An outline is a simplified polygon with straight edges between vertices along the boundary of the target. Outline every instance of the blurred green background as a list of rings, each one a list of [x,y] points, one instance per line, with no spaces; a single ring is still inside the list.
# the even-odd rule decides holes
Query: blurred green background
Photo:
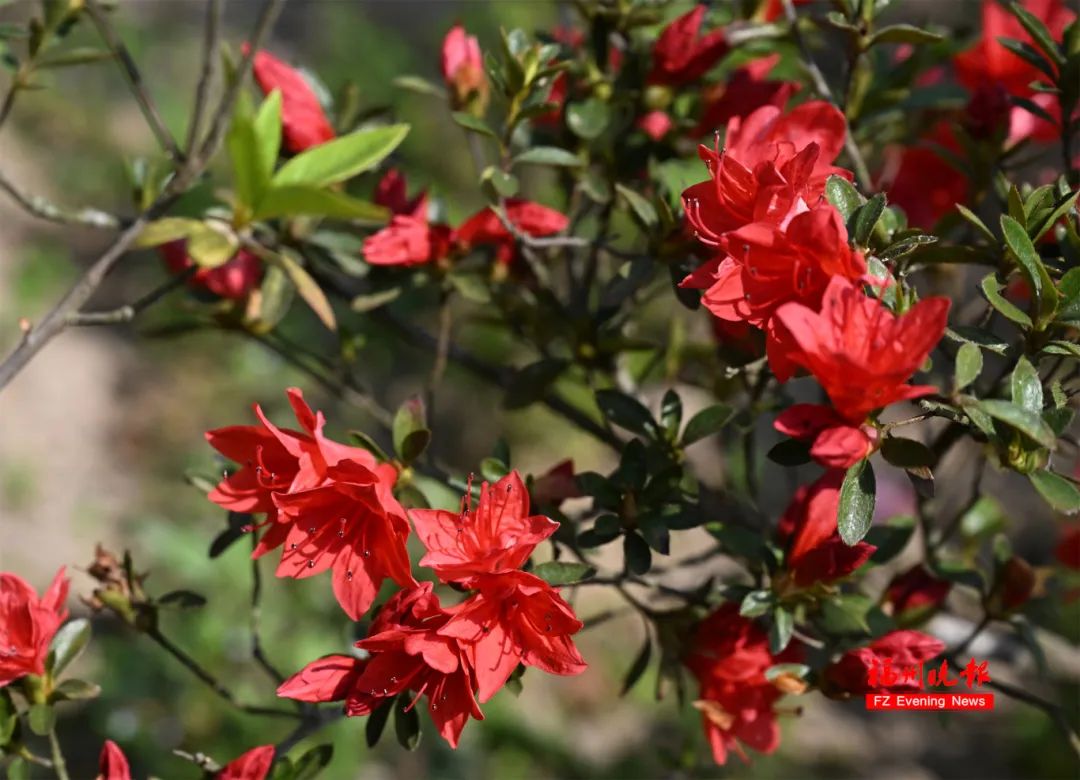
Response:
[[[298,384],[328,417],[336,439],[373,423],[362,410],[334,398],[258,342],[218,331],[149,338],[201,304],[182,293],[133,327],[66,332],[0,395],[0,565],[42,587],[59,565],[70,567],[74,593],[89,593],[92,581],[78,569],[91,561],[94,542],[131,553],[154,595],[184,587],[207,596],[205,608],[163,614],[163,631],[250,704],[274,704],[272,683],[250,659],[250,546],[243,539],[216,560],[206,557],[210,541],[224,528],[224,514],[185,480],[185,474],[215,475],[222,468],[201,436],[209,427],[252,422],[251,404],[258,401],[280,425],[290,422],[283,389]],[[377,750],[365,748],[362,719],[339,721],[297,748],[333,741],[336,756],[324,776],[330,779],[451,778],[871,777],[892,780],[950,777],[1007,778],[1076,777],[1076,767],[1047,717],[1002,701],[994,714],[866,714],[860,701],[845,706],[814,695],[788,703],[779,753],[712,767],[696,711],[669,698],[654,702],[651,672],[626,698],[618,698],[622,680],[643,639],[643,627],[632,615],[581,634],[579,644],[591,668],[577,679],[527,673],[520,697],[502,691],[484,708],[487,721],[469,724],[456,753],[430,732],[413,754],[399,748],[389,728]],[[391,79],[412,72],[437,82],[441,38],[457,19],[490,47],[500,26],[545,29],[574,20],[570,9],[551,2],[293,2],[288,3],[267,48],[279,57],[312,70],[335,95],[354,82],[365,110],[389,106],[414,128],[395,159],[417,187],[426,185],[442,198],[453,223],[482,204],[464,137],[435,99],[396,90]],[[293,722],[237,713],[150,642],[105,616],[98,616],[93,643],[74,673],[101,684],[105,693],[92,704],[64,707],[60,731],[75,778],[93,778],[102,739],[112,738],[128,753],[137,777],[196,778],[199,772],[171,751],[201,751],[224,763],[252,746],[281,741]],[[130,211],[125,161],[156,151],[151,137],[113,62],[52,72],[45,89],[21,95],[13,118],[0,137],[0,167],[25,188],[69,205],[90,204],[122,213]],[[519,470],[539,472],[571,454],[579,470],[608,469],[610,455],[544,410],[502,411],[497,392],[451,366],[433,408],[436,456],[461,474],[474,469],[503,435]],[[14,345],[19,317],[40,317],[109,239],[105,234],[33,222],[6,201],[0,203],[0,352]],[[200,57],[203,4],[190,0],[122,2],[114,18],[175,134],[183,136]],[[263,559],[262,639],[270,659],[287,675],[321,654],[343,651],[357,631],[334,604],[327,579],[277,580]],[[421,388],[431,368],[431,356],[406,346],[360,316],[342,312],[343,334],[358,356],[359,378],[388,409]],[[93,303],[101,309],[131,300],[165,278],[156,254],[131,255]],[[299,304],[282,326],[287,336],[328,353],[335,342]],[[493,361],[515,361],[506,344],[481,324],[463,324],[456,336]],[[227,39],[237,47],[259,8],[255,1],[227,3]],[[651,318],[660,326],[673,316],[707,340],[707,316],[664,305]],[[619,604],[599,588],[571,595],[582,618]],[[1042,619],[1076,642],[1080,617],[1075,603]],[[1070,678],[1055,686],[1062,700],[1077,706],[1075,645]],[[0,9],[0,21],[23,21],[34,8],[17,2]],[[1033,562],[1045,562],[1054,538],[1038,535],[1030,545]],[[675,554],[694,552],[705,537],[681,534]],[[558,193],[533,190],[531,194],[558,204]],[[704,466],[718,469],[722,453],[711,453]],[[91,28],[73,33],[93,41]]]

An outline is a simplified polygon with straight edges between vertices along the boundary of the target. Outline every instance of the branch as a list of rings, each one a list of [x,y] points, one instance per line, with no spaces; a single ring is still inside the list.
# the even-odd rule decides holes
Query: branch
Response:
[[[197,272],[198,267],[194,265],[181,273],[171,277],[163,284],[152,290],[132,304],[127,304],[112,310],[93,312],[77,312],[68,316],[66,325],[71,326],[88,326],[118,324],[132,321],[139,314],[174,290],[180,287]]]
[[[278,686],[286,679],[275,666],[271,663],[266,655],[262,646],[260,632],[261,607],[262,581],[258,558],[251,558],[252,582],[251,611],[251,640],[252,656],[259,665]],[[255,534],[251,534],[253,548],[257,546],[257,538]],[[297,702],[299,707],[303,703]]]
[[[804,65],[814,85],[816,91],[824,98],[835,105],[839,105],[821,71],[815,63],[805,40],[798,26],[798,18],[792,0],[782,0],[786,17],[790,24],[792,36],[802,55]],[[871,175],[851,132],[850,125],[845,114],[845,134],[844,145],[853,167],[858,184],[866,192],[871,191],[873,187]]]
[[[220,144],[224,134],[225,125],[249,71],[254,53],[280,11],[285,0],[267,0],[251,37],[251,47],[239,65],[236,78],[219,103],[210,130],[197,155],[187,158],[161,195],[120,234],[114,242],[92,265],[37,326],[25,332],[24,337],[15,349],[0,365],[0,391],[4,388],[35,355],[67,326],[69,317],[76,315],[142,231],[146,224],[164,213],[202,172]],[[0,108],[0,121],[4,114]]]
[[[217,696],[243,712],[254,715],[290,718],[302,718],[302,715],[291,710],[242,704],[235,698],[234,694],[209,672],[183,650],[176,645],[156,628],[152,628],[143,632],[176,659],[193,674],[211,688]]]
[[[223,12],[222,0],[208,0],[204,33],[203,57],[199,81],[196,90],[193,110],[188,130],[185,148],[190,155],[197,142],[208,104],[210,87],[214,78]]]
[[[173,160],[179,162],[183,160],[184,156],[161,116],[128,49],[112,27],[109,19],[98,4],[98,0],[85,0],[85,7],[103,39],[110,49],[123,69],[135,98],[147,122],[161,146]]]
[[[116,216],[94,208],[84,208],[76,210],[66,209],[56,205],[43,197],[30,195],[22,191],[0,173],[0,188],[7,192],[20,207],[32,216],[60,224],[77,225],[109,230],[115,230],[124,226],[124,221]]]

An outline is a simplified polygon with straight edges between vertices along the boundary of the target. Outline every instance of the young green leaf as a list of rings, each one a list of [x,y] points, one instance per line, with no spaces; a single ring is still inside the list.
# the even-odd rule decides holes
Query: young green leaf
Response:
[[[289,160],[273,177],[272,182],[275,186],[294,185],[306,185],[314,187],[323,187],[346,180],[358,174],[373,168],[389,155],[404,139],[410,128],[406,123],[382,127],[363,129],[310,148]]]
[[[1010,377],[1010,382],[1012,402],[1018,406],[1039,414],[1043,408],[1043,393],[1042,382],[1036,369],[1026,357],[1021,355]]]
[[[353,220],[372,225],[384,223],[390,216],[389,211],[384,207],[337,192],[309,185],[275,185],[265,192],[255,209],[254,214],[255,219],[266,219],[297,216],[311,216]]]
[[[555,586],[561,586],[576,583],[590,578],[596,573],[596,569],[588,564],[577,562],[549,561],[536,566],[532,573],[549,584]]]
[[[864,537],[871,527],[876,497],[876,482],[872,466],[868,459],[863,459],[848,469],[841,488],[837,519],[840,536],[847,545],[854,545]]]
[[[978,378],[983,368],[983,359],[981,349],[972,342],[963,342],[957,354],[955,372],[955,389],[960,390],[968,386]]]
[[[828,200],[839,212],[845,223],[848,221],[865,200],[848,180],[838,175],[830,175],[827,180],[825,191]]]
[[[989,399],[976,402],[972,405],[991,417],[1009,425],[1043,446],[1052,449],[1056,447],[1056,437],[1052,430],[1038,414],[1008,401],[993,399]]]
[[[89,641],[91,636],[91,626],[89,621],[83,617],[70,621],[61,627],[54,636],[50,644],[47,668],[54,677],[58,676],[78,657]]]
[[[682,436],[682,445],[686,446],[719,432],[731,419],[734,415],[735,409],[725,404],[714,404],[698,412],[688,422]]]
[[[1037,470],[1028,475],[1030,481],[1043,498],[1055,509],[1066,514],[1073,514],[1080,511],[1080,489],[1075,482],[1048,470]]]
[[[513,158],[513,165],[530,164],[570,167],[579,167],[584,163],[578,156],[566,150],[557,147],[547,146],[538,146],[529,149]]]

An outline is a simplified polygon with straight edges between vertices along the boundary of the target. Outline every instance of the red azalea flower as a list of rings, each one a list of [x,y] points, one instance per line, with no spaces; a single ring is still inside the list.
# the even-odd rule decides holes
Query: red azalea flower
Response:
[[[876,548],[864,541],[850,547],[840,538],[837,528],[837,515],[839,504],[839,494],[844,475],[843,471],[831,470],[811,485],[800,487],[781,519],[778,528],[778,535],[782,543],[787,543],[786,565],[797,585],[805,587],[816,582],[831,582],[851,574],[867,561]]]
[[[878,301],[865,295],[859,286],[840,276],[833,276],[822,300],[821,311],[817,312],[799,303],[787,303],[777,310],[776,317],[790,335],[792,344],[788,358],[810,371],[825,390],[838,414],[849,423],[859,426],[869,413],[900,400],[916,398],[936,391],[934,386],[913,386],[905,383],[923,364],[944,333],[950,301],[941,297],[929,298],[918,303],[903,315],[897,317]]]
[[[0,573],[0,688],[27,675],[43,675],[51,641],[68,614],[65,604],[70,583],[62,566],[41,598],[25,580],[12,573]]]
[[[560,525],[545,516],[529,514],[530,504],[529,495],[516,469],[492,486],[482,483],[480,498],[474,510],[471,504],[471,493],[462,499],[462,508],[458,514],[443,510],[413,509],[410,513],[418,537],[427,550],[419,565],[432,568],[443,582],[457,582],[469,585],[476,576],[517,570],[524,564],[538,544],[552,535]]]
[[[313,702],[344,700],[346,716],[367,715],[405,690],[417,693],[410,707],[423,695],[427,696],[429,712],[440,734],[455,748],[469,716],[482,721],[483,715],[474,697],[475,677],[467,657],[458,642],[437,632],[449,619],[432,590],[432,583],[423,583],[416,588],[400,591],[389,600],[376,617],[367,638],[356,644],[371,655],[365,660],[344,656],[331,656],[314,662],[283,683],[278,690],[278,696]]]
[[[660,141],[674,128],[674,123],[668,114],[661,110],[654,110],[638,118],[635,124],[641,130],[651,139],[656,142]]]
[[[724,149],[711,150],[704,146],[699,147],[699,154],[709,171],[712,179],[693,185],[683,192],[683,200],[687,219],[701,242],[708,246],[718,247],[723,235],[754,222],[766,222],[783,226],[790,218],[821,198],[827,176],[834,174],[850,179],[850,173],[832,165],[843,145],[845,126],[844,117],[835,106],[822,101],[809,101],[785,115],[775,106],[763,106],[744,118],[737,117],[728,122]]]
[[[326,483],[313,489],[274,496],[281,515],[279,525],[288,524],[281,560],[276,572],[277,576],[303,578],[333,569],[333,589],[339,604],[352,619],[358,620],[372,604],[383,581],[389,577],[403,587],[415,586],[406,545],[409,529],[404,509],[392,495],[392,479],[353,461],[344,461],[327,469]]]
[[[725,765],[729,750],[733,750],[745,761],[749,760],[741,744],[765,754],[773,752],[779,745],[779,733],[774,705],[783,693],[765,678],[764,672],[774,664],[799,660],[800,650],[792,644],[779,655],[770,654],[767,634],[758,624],[740,615],[737,604],[724,604],[698,626],[684,662],[700,683],[700,699],[693,705],[702,712],[704,728],[717,764]]]
[[[318,98],[307,81],[300,72],[265,52],[259,50],[253,60],[253,75],[262,92],[267,95],[276,89],[280,91],[282,100],[281,107],[282,131],[284,146],[291,153],[296,154],[335,138],[335,132]],[[248,49],[245,43],[244,52]]]
[[[959,81],[973,92],[973,101],[978,106],[987,102],[1001,103],[995,93],[1033,99],[1054,116],[1060,113],[1060,105],[1054,96],[1036,93],[1029,87],[1033,81],[1046,81],[1045,75],[1028,61],[1014,54],[1001,44],[999,38],[1010,38],[1030,45],[1034,42],[1016,17],[1006,8],[993,0],[984,0],[982,7],[982,35],[977,43],[954,58],[954,64]],[[1008,112],[1010,119],[1009,142],[1013,143],[1029,136],[1041,140],[1053,140],[1060,134],[1056,126],[1016,105]],[[1063,0],[1026,0],[1023,7],[1043,22],[1055,40],[1060,40],[1066,27],[1075,19],[1075,13],[1067,9]]]
[[[427,191],[423,190],[410,200],[407,195],[407,183],[405,175],[398,168],[389,168],[376,185],[373,199],[376,204],[386,207],[395,215],[401,214],[415,217],[419,219],[425,219],[427,210]]]
[[[951,582],[934,576],[924,565],[918,564],[893,579],[886,590],[885,601],[891,608],[893,615],[899,619],[909,618],[917,613],[920,617],[931,611],[938,608],[943,604],[951,589]]]
[[[890,170],[880,178],[879,186],[886,191],[890,202],[904,209],[910,225],[931,231],[941,218],[955,210],[955,203],[967,203],[970,186],[966,174],[960,170],[935,147],[939,147],[961,155],[961,148],[950,125],[944,122],[937,124],[925,139],[931,146],[915,146],[889,150]]]
[[[681,86],[697,80],[716,64],[729,50],[724,29],[717,29],[704,35],[700,35],[702,23],[707,10],[706,6],[698,5],[693,9],[672,21],[660,34],[653,48],[653,64],[646,83],[673,86]]]
[[[1055,550],[1055,555],[1057,559],[1062,565],[1075,570],[1080,570],[1080,525],[1077,525],[1065,531]]]
[[[301,578],[334,569],[333,589],[342,608],[355,620],[371,606],[381,582],[388,576],[403,586],[413,585],[405,544],[409,527],[404,510],[391,493],[397,474],[391,465],[378,465],[369,451],[332,442],[322,434],[326,419],[306,406],[301,391],[293,387],[287,392],[302,431],[276,428],[256,405],[255,409],[263,426],[236,426],[207,432],[208,442],[228,458],[242,464],[241,469],[223,479],[208,498],[232,512],[266,513],[268,529],[253,552],[253,558],[284,545],[277,575]]]
[[[571,608],[551,585],[533,575],[518,571],[507,571],[494,574],[481,575],[470,580],[470,587],[476,591],[472,597],[448,610],[454,617],[437,633],[458,640],[467,654],[476,676],[479,702],[486,702],[499,690],[520,663],[557,675],[576,675],[586,670],[586,664],[570,637],[584,627]]]
[[[374,265],[391,265],[410,266],[443,261],[458,253],[463,253],[480,246],[494,246],[498,262],[509,263],[516,254],[515,239],[492,209],[487,208],[471,216],[457,230],[441,224],[430,224],[425,217],[414,215],[395,215],[390,224],[365,240],[363,250],[365,260]],[[515,199],[508,199],[505,205],[507,219],[521,232],[536,237],[550,235],[565,229],[569,219],[559,212],[536,203]]]
[[[264,780],[269,774],[274,759],[275,749],[274,745],[270,744],[251,749],[228,764],[216,775],[216,780]]]
[[[916,674],[914,679],[904,675],[905,671],[939,655],[945,650],[945,644],[938,639],[914,630],[898,630],[884,635],[867,646],[846,652],[835,662],[826,667],[824,674],[828,686],[835,692],[854,695],[860,694],[919,690],[921,683]],[[887,684],[882,678],[881,671],[890,666],[898,678],[891,684]]]
[[[244,249],[239,249],[233,257],[223,264],[214,268],[199,268],[187,281],[191,287],[204,289],[222,298],[233,300],[243,299],[260,283],[264,270],[262,261],[252,253]],[[187,243],[185,239],[179,239],[160,245],[159,251],[169,270],[177,274],[185,272],[195,264],[187,252]]]
[[[487,103],[488,86],[483,65],[483,59],[476,37],[468,35],[463,27],[459,24],[452,27],[444,38],[441,56],[441,70],[444,81],[451,92],[451,101],[455,108],[466,107],[472,100],[478,100],[480,107]]]
[[[531,491],[531,512],[541,506],[548,505],[557,507],[565,500],[578,497],[582,495],[575,478],[574,463],[573,459],[565,459],[551,468],[545,474],[533,479]]]
[[[747,116],[759,108],[770,105],[783,109],[790,97],[802,87],[796,82],[774,81],[767,79],[767,74],[780,60],[780,54],[773,54],[752,60],[732,72],[725,82],[707,87],[704,92],[701,118],[694,132],[697,136],[704,135],[726,125],[734,118]]]
[[[105,740],[99,756],[99,773],[96,780],[131,780],[130,766],[126,757],[117,744],[110,740]]]
[[[774,21],[784,16],[785,14],[782,0],[763,0],[759,8],[758,13],[764,21]],[[793,5],[798,6],[804,5],[814,1],[812,0],[794,0]]]
[[[880,438],[880,432],[872,425],[852,425],[829,406],[800,403],[792,406],[782,412],[774,422],[774,427],[778,432],[799,440],[813,442],[809,453],[815,461],[829,469],[846,469],[868,456],[875,450]]]

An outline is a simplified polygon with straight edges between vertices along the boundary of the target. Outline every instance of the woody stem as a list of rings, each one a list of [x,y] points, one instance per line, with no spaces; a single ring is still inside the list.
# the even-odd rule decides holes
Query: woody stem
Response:
[[[55,724],[49,731],[48,737],[52,759],[52,766],[58,780],[70,780],[67,770],[66,763],[56,732]]]

